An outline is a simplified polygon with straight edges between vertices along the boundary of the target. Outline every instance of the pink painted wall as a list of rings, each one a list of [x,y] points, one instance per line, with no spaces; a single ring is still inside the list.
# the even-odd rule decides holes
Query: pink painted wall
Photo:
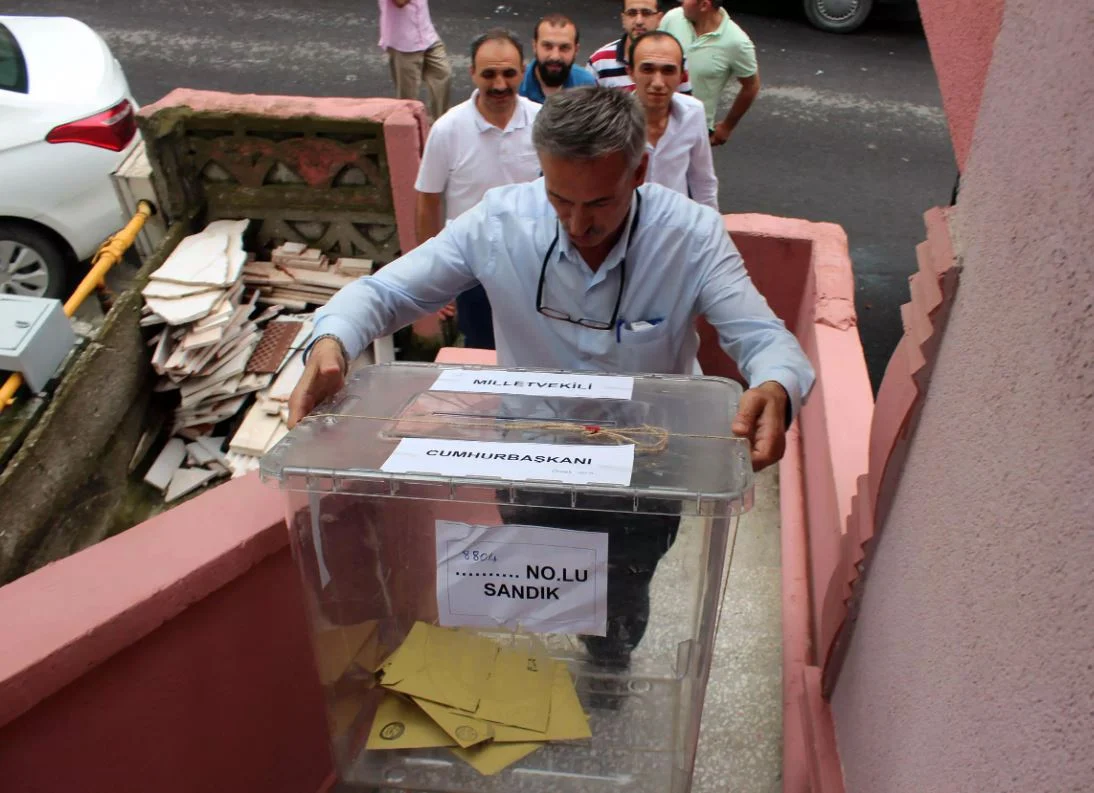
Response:
[[[1094,503],[1094,363],[1094,222],[1094,128],[1094,19],[1089,4],[1067,0],[1008,0],[984,93],[955,220],[955,247],[964,269],[918,426],[872,563],[856,629],[831,702],[848,792],[855,793],[968,793],[973,790],[1051,793],[1094,790]]]
[[[845,232],[837,225],[759,215],[725,215],[725,225],[745,260],[751,278],[774,311],[796,335],[818,373],[817,382],[802,411],[801,434],[802,456],[810,461],[805,471],[808,551],[810,567],[809,618],[810,643],[815,646],[821,633],[822,611],[827,583],[838,566],[841,538],[850,509],[857,477],[866,471],[869,429],[873,402],[862,353],[854,307],[853,273]],[[715,332],[703,321],[699,322],[702,342],[698,357],[705,373],[738,378],[736,367],[718,346]]]
[[[230,482],[124,533],[24,577],[0,590],[0,789],[14,793],[52,793],[64,790],[85,793],[262,791],[266,793],[309,793],[318,790],[331,769],[322,699],[313,665],[297,571],[289,553],[279,497],[252,477]]]
[[[949,212],[936,208],[925,213],[927,239],[916,247],[918,269],[909,280],[910,301],[900,307],[905,331],[889,362],[877,396],[869,429],[869,471],[858,479],[839,552],[838,566],[826,585],[823,597],[817,656],[822,664],[825,697],[832,691],[851,640],[859,603],[868,578],[864,573],[872,561],[877,531],[888,515],[919,416],[958,285],[958,267],[951,236]],[[837,404],[843,401],[843,391],[837,391]],[[814,581],[814,592],[818,591],[818,582]]]
[[[796,335],[817,371],[817,382],[799,418],[788,434],[786,454],[779,465],[782,550],[783,665],[783,793],[841,793],[839,766],[829,708],[821,696],[820,637],[833,633],[845,612],[826,603],[825,594],[834,575],[842,572],[841,555],[845,530],[858,478],[866,473],[873,400],[857,329],[852,266],[845,233],[836,225],[758,215],[726,215],[724,224],[744,257],[749,274],[776,313]],[[701,321],[699,359],[706,374],[737,377],[737,369],[718,346],[713,329]]]
[[[963,172],[966,164],[991,59],[993,45],[1002,20],[1004,0],[919,0],[920,11],[938,78],[958,166]]]

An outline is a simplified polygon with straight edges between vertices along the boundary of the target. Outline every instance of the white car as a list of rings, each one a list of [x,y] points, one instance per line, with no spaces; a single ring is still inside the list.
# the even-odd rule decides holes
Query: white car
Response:
[[[84,23],[66,17],[0,16],[0,293],[64,298],[68,294],[77,264],[93,255],[100,243],[126,223],[110,177],[138,142],[135,104],[123,72],[103,39]]]

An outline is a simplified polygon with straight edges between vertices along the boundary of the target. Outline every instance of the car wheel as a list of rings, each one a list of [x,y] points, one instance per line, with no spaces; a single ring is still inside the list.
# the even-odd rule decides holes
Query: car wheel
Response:
[[[804,10],[811,24],[823,31],[837,33],[849,33],[860,27],[870,14],[874,0],[804,0]]]
[[[7,222],[0,222],[0,294],[8,294],[61,299],[65,297],[67,281],[67,260],[65,254],[48,235],[34,228]]]

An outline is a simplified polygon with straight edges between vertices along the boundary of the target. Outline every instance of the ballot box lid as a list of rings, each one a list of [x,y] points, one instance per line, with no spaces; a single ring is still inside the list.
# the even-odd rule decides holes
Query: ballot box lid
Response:
[[[352,374],[340,394],[318,407],[283,438],[261,461],[262,480],[286,490],[350,493],[373,497],[545,504],[561,508],[709,516],[735,515],[751,507],[753,480],[748,443],[730,430],[741,394],[740,385],[725,378],[672,375],[631,375],[397,362],[365,367]]]

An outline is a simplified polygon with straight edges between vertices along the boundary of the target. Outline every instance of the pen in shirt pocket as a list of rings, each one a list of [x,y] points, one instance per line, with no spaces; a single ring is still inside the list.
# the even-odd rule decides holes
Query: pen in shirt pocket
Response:
[[[664,321],[664,317],[656,317],[645,320],[641,320],[629,323],[622,319],[618,319],[616,328],[617,338],[617,343],[621,343],[621,333],[623,329],[636,333],[640,333],[651,329]]]

